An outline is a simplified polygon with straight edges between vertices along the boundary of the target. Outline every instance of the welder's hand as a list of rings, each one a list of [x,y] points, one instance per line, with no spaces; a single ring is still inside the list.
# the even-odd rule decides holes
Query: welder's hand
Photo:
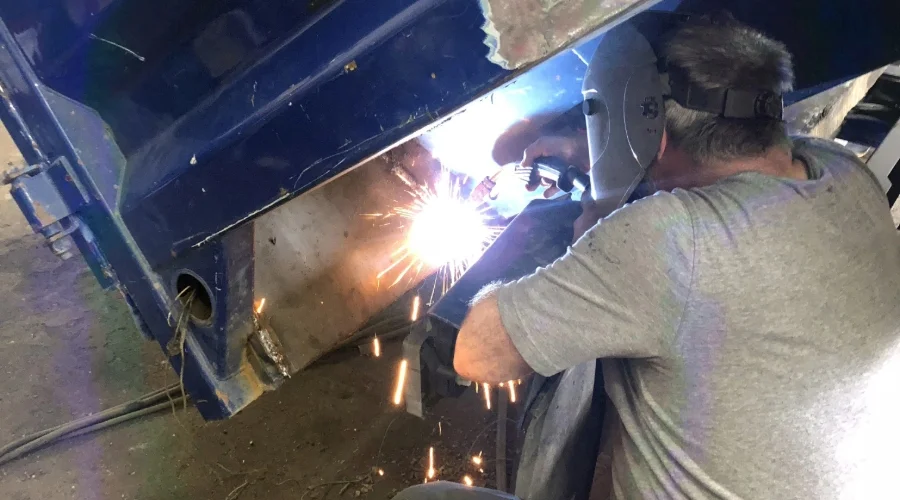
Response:
[[[564,160],[588,173],[590,169],[588,148],[586,135],[582,132],[571,136],[545,136],[538,139],[526,148],[520,165],[523,169],[532,167],[533,161],[537,158],[545,156],[554,156]],[[526,189],[533,191],[541,186],[547,187],[544,193],[544,197],[549,198],[560,191],[552,181],[542,178],[540,183],[526,184]]]
[[[578,240],[581,236],[597,224],[601,217],[601,211],[589,192],[585,192],[581,198],[582,213],[574,222],[574,228],[573,243]]]

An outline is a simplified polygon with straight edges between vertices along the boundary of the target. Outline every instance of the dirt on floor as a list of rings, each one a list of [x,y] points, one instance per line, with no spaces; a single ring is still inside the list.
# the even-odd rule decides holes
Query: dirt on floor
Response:
[[[391,498],[400,488],[423,482],[428,447],[434,446],[438,478],[459,481],[467,473],[478,483],[490,486],[496,415],[486,410],[479,396],[470,392],[459,400],[444,400],[425,421],[396,410],[388,400],[400,345],[393,345],[378,360],[347,352],[302,372],[228,421],[204,422],[193,409],[168,411],[47,448],[0,467],[0,498],[12,500],[47,499],[286,499]],[[26,434],[70,421],[131,399],[176,381],[157,344],[145,341],[138,332],[121,297],[114,291],[102,291],[78,255],[66,261],[59,260],[30,229],[5,187],[0,192],[0,428],[0,446]],[[0,169],[22,162],[7,134],[0,129]],[[470,456],[485,451],[485,475],[470,463]]]

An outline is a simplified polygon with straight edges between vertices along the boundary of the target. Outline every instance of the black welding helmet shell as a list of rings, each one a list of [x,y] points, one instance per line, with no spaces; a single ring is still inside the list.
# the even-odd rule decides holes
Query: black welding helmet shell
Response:
[[[604,34],[588,67],[583,84],[583,110],[585,115],[591,167],[590,174],[592,196],[597,203],[606,206],[608,213],[625,203],[643,178],[660,149],[665,125],[663,90],[655,53],[647,39],[627,21],[615,27]]]

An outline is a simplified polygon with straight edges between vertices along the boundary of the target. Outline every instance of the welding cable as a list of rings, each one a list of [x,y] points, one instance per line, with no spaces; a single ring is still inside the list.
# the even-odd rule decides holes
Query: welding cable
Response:
[[[142,408],[150,404],[156,403],[164,398],[175,397],[180,393],[180,387],[177,383],[170,386],[142,396],[132,401],[121,404],[98,413],[89,415],[65,424],[31,434],[21,438],[0,448],[0,458],[11,450],[66,426],[71,431],[92,425],[97,422],[110,418],[114,418],[125,413],[130,409]]]
[[[395,329],[382,333],[378,333],[378,338],[384,341],[391,340],[395,338],[409,334],[410,330],[411,324],[407,324]],[[366,339],[366,341],[370,341],[370,339]]]
[[[98,413],[84,417],[68,423],[28,435],[0,448],[0,466],[25,454],[53,443],[103,429],[113,425],[169,408],[175,403],[183,402],[185,397],[181,392],[179,383],[142,396],[132,401],[121,404]]]
[[[76,433],[83,434],[82,430],[92,429],[111,420],[136,413],[156,404],[171,405],[168,401],[160,403],[163,399],[176,398],[181,399],[181,393],[179,384],[173,384],[172,386],[149,393],[132,401],[121,404],[98,413],[81,418],[74,421],[29,435],[0,448],[0,465],[9,460],[7,456],[14,450],[17,457],[19,449],[39,440],[43,443],[46,438],[50,441]]]
[[[66,439],[72,438],[98,431],[127,421],[168,409],[172,408],[173,404],[177,407],[178,404],[183,403],[186,398],[185,396],[174,397],[171,402],[167,401],[161,402],[143,409],[124,414],[114,418],[86,427],[66,435]],[[1,466],[3,461],[0,461]]]
[[[377,332],[377,337],[381,342],[385,342],[408,335],[410,331],[411,324],[408,323],[387,331],[383,330]],[[337,349],[340,350],[357,348],[372,343],[375,335],[371,331],[364,335],[355,335],[342,344]]]
[[[185,396],[174,398],[172,403],[166,401],[141,409],[133,411],[66,433],[59,430],[46,433],[40,438],[30,442],[0,457],[0,467],[33,451],[76,437],[94,432],[128,421],[171,408],[173,403],[178,404],[184,402]]]
[[[386,318],[364,327],[358,330],[344,341],[341,345],[356,345],[361,342],[368,342],[373,335],[377,334],[379,338],[383,337],[382,331],[387,331],[392,334],[398,330],[405,330],[407,333],[411,324],[408,317],[399,315]]]

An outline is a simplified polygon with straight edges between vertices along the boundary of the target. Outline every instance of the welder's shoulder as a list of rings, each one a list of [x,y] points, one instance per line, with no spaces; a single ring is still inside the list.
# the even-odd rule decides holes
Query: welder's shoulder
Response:
[[[849,157],[855,156],[850,150],[831,140],[809,136],[792,136],[791,141],[795,150],[815,150],[826,151],[831,154]]]
[[[632,232],[642,232],[660,234],[664,234],[670,237],[675,234],[680,234],[688,236],[693,236],[693,218],[689,205],[689,201],[683,192],[669,192],[661,191],[626,205],[610,215],[609,219],[616,221],[616,226],[623,228],[631,228]]]
[[[794,156],[815,164],[820,168],[827,170],[840,179],[848,175],[864,184],[866,190],[882,197],[882,189],[879,182],[874,174],[858,156],[851,150],[831,140],[813,137],[792,137]]]

